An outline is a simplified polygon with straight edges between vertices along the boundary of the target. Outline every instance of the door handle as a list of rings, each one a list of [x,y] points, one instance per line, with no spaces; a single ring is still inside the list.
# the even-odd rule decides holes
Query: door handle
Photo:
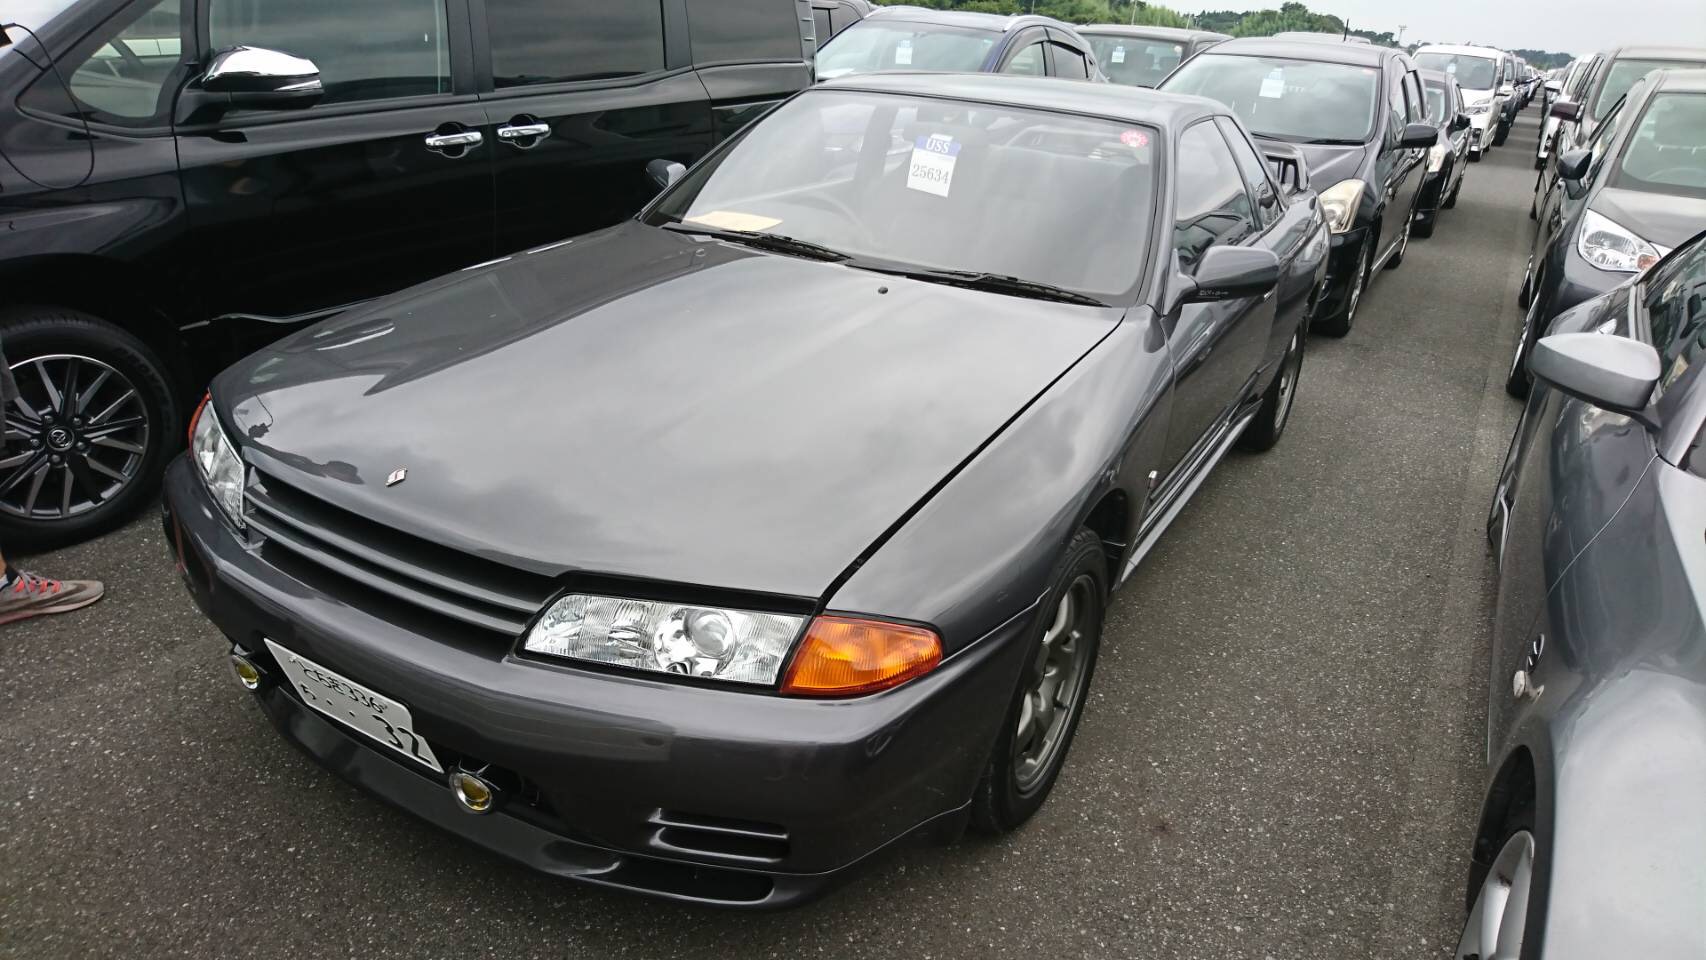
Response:
[[[548,123],[540,122],[520,124],[506,124],[497,128],[496,134],[499,138],[509,142],[518,147],[525,149],[535,145],[537,141],[546,138],[552,129]],[[534,143],[522,143],[517,141],[527,140],[537,138]]]
[[[462,131],[449,133],[428,135],[424,142],[428,149],[437,151],[452,150],[460,148],[470,148],[477,146],[483,142],[483,135],[478,131]]]

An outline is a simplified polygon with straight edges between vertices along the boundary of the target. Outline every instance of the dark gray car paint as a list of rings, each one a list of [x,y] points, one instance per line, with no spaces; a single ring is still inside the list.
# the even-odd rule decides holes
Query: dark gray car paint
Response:
[[[1490,530],[1500,558],[1500,583],[1489,680],[1488,756],[1494,773],[1477,856],[1490,856],[1513,771],[1527,762],[1534,766],[1538,896],[1531,905],[1527,957],[1568,958],[1631,956],[1677,960],[1705,953],[1706,824],[1698,802],[1706,784],[1706,481],[1676,464],[1700,431],[1706,388],[1696,369],[1655,404],[1664,427],[1657,435],[1631,420],[1540,385],[1532,392],[1498,488]],[[1615,333],[1645,338],[1641,320],[1630,326],[1630,284],[1560,315],[1552,332],[1581,332],[1616,322]],[[1513,697],[1512,676],[1525,667],[1542,692],[1533,700]]]

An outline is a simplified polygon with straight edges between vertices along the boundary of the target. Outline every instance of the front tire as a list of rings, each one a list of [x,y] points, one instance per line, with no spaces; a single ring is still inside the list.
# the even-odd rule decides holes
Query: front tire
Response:
[[[1510,129],[1510,123],[1506,121],[1502,120],[1498,123],[1492,143],[1495,147],[1503,145],[1508,137]]]
[[[971,826],[981,832],[998,835],[1018,828],[1042,806],[1061,771],[1086,702],[1100,641],[1107,591],[1107,562],[1101,538],[1085,528],[1074,536],[1059,564],[1030,639],[1025,663],[1002,727],[993,744],[990,761],[972,797]]]
[[[1502,830],[1497,855],[1492,864],[1467,897],[1469,913],[1454,957],[1464,960],[1468,958],[1514,958],[1522,956],[1533,902],[1532,887],[1539,848],[1533,831],[1531,810],[1527,807],[1512,817]]]
[[[1387,260],[1384,265],[1385,270],[1395,270],[1401,265],[1407,250],[1408,243],[1410,239],[1414,222],[1414,214],[1405,223],[1398,247]]]
[[[1353,281],[1344,306],[1332,316],[1319,322],[1318,329],[1325,335],[1344,338],[1350,331],[1370,277],[1375,241],[1365,240],[1364,250],[1359,258],[1358,271]],[[1378,237],[1378,225],[1370,228],[1370,236]]]
[[[167,460],[182,445],[178,404],[164,365],[152,350],[134,336],[97,317],[76,310],[47,306],[24,306],[0,312],[0,340],[20,393],[5,412],[7,448],[0,454],[0,543],[8,550],[36,551],[96,536],[123,523],[152,497]]]
[[[1301,327],[1294,333],[1272,382],[1263,395],[1255,417],[1238,440],[1240,448],[1252,452],[1264,452],[1276,445],[1283,433],[1293,406],[1304,354],[1305,330]]]
[[[1414,234],[1417,238],[1424,239],[1430,238],[1434,234],[1437,217],[1437,209],[1419,213],[1413,227]]]

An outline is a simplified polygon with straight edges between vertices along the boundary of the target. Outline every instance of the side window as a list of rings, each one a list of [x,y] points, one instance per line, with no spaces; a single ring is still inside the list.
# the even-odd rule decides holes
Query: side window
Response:
[[[688,7],[692,54],[694,64],[800,59],[802,50],[798,12],[794,0],[689,0]],[[578,9],[570,24],[585,19],[613,21],[608,41],[602,31],[598,43],[635,41],[645,43],[649,54],[655,54],[655,63],[645,70],[661,70],[663,63],[660,0],[534,0],[557,10],[564,6]],[[569,33],[585,32],[585,27],[568,27]],[[644,29],[636,18],[644,13]]]
[[[1041,41],[1028,45],[1011,58],[1001,73],[1040,76],[1045,75],[1044,56],[1044,45]]]
[[[1386,140],[1395,141],[1400,137],[1403,126],[1407,123],[1408,111],[1402,73],[1389,66],[1385,73],[1387,89],[1387,103],[1389,115],[1389,128],[1386,132]]]
[[[1266,162],[1232,120],[1221,117],[1216,119],[1233,155],[1236,164],[1255,199],[1255,212],[1263,229],[1280,219],[1283,205],[1282,194],[1270,175]]]
[[[46,112],[73,115],[87,110],[91,119],[123,125],[143,126],[166,122],[175,85],[172,81],[182,61],[180,0],[159,0],[139,5],[139,13],[110,22],[104,28],[110,34],[78,62],[74,59],[59,65],[76,103],[67,103],[55,73],[45,72],[22,98],[24,104]]]
[[[825,8],[814,8],[813,12],[816,41],[819,48],[833,36],[833,30],[831,19],[830,10]]]
[[[487,0],[485,5],[494,86],[499,89],[538,84],[625,77],[662,70],[664,62],[661,6],[653,0],[624,3],[606,3],[595,0]]]
[[[268,0],[211,0],[209,7],[209,32],[212,49],[243,45],[273,49],[312,60],[318,68],[325,91],[323,104],[450,92],[450,67],[444,0],[370,0],[357,4],[342,0],[293,0],[289,4]]]
[[[1188,128],[1179,139],[1175,203],[1174,248],[1184,269],[1191,270],[1205,251],[1213,245],[1239,243],[1255,230],[1255,218],[1248,192],[1226,143],[1211,121],[1202,121]]]
[[[1425,120],[1427,114],[1425,98],[1420,88],[1419,77],[1415,72],[1407,72],[1404,76],[1404,84],[1408,106],[1408,118],[1410,122],[1419,122]]]
[[[1084,56],[1081,52],[1062,44],[1051,44],[1056,70],[1056,76],[1067,79],[1087,80],[1089,76],[1089,68]]]
[[[839,33],[856,22],[858,18],[846,6],[836,5],[830,12],[833,35]]]
[[[1583,179],[1587,184],[1596,181],[1605,161],[1612,142],[1621,124],[1625,104],[1620,102],[1604,119],[1596,130],[1588,147],[1592,154],[1587,176]]]
[[[1692,252],[1674,259],[1653,272],[1643,285],[1643,293],[1652,342],[1661,357],[1661,386],[1668,388],[1699,359],[1706,358],[1706,244],[1699,244]]]

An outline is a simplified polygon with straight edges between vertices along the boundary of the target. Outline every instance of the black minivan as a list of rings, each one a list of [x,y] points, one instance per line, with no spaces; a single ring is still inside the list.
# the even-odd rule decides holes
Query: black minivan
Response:
[[[1258,139],[1292,145],[1306,158],[1311,188],[1317,190],[1332,233],[1328,277],[1314,308],[1311,329],[1337,337],[1349,333],[1367,283],[1381,266],[1397,267],[1404,256],[1427,167],[1427,154],[1440,135],[1431,123],[1416,64],[1401,50],[1365,44],[1241,37],[1223,42],[1182,64],[1158,86],[1161,91],[1206,96],[1228,105]]]
[[[187,404],[216,369],[293,328],[429,278],[614,223],[636,212],[657,190],[644,168],[654,158],[690,163],[772,104],[811,83],[814,28],[808,0],[30,0],[0,46],[0,338],[22,396],[5,414],[7,446],[0,454],[0,545],[38,546],[92,535],[121,521],[148,496],[170,452],[181,446]]]

